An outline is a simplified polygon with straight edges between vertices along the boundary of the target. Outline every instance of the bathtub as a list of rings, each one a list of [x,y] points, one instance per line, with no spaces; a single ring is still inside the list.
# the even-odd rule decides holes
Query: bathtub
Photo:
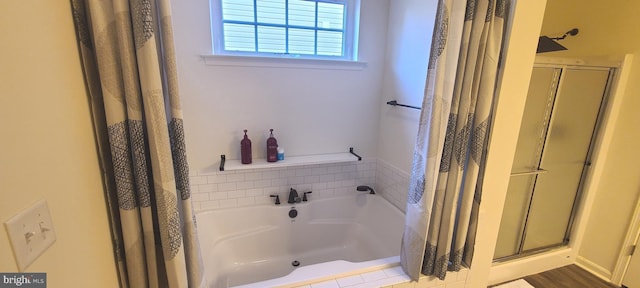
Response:
[[[240,287],[245,288],[286,287],[315,280],[329,279],[398,265],[401,239],[405,215],[379,195],[354,192],[354,195],[316,200],[312,196],[310,201],[288,205],[285,198],[281,205],[270,205],[203,211],[196,214],[199,235],[206,275],[210,287]],[[289,216],[291,209],[298,213],[294,219]]]

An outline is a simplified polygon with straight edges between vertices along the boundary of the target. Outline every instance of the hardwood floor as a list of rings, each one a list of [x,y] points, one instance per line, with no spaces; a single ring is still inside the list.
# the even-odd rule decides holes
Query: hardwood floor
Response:
[[[575,265],[569,265],[563,267],[537,274],[524,277],[526,281],[536,288],[583,288],[581,287],[590,288],[614,288],[618,287],[595,276]]]

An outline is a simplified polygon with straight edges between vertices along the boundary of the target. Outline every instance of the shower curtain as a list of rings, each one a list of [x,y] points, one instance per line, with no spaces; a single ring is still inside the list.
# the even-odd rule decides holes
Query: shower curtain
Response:
[[[205,283],[197,239],[193,210],[191,204],[181,108],[179,101],[169,0],[116,0],[110,1],[88,0],[71,0],[73,13],[101,162],[116,257],[121,287],[205,287]]]
[[[476,224],[481,193],[480,189],[482,160],[486,152],[488,128],[503,34],[507,0],[439,0],[431,47],[423,104],[414,154],[406,213],[406,223],[402,241],[401,262],[403,269],[416,282],[421,274],[432,275],[444,280],[447,271],[459,271],[463,263],[469,266],[473,252]]]

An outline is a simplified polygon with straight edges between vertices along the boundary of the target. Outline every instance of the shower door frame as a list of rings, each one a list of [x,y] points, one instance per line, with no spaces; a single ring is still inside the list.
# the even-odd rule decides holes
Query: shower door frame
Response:
[[[634,58],[632,54],[622,54],[605,58],[597,57],[568,58],[563,57],[536,56],[535,63],[540,64],[579,65],[609,67],[616,68],[608,101],[608,106],[606,110],[594,153],[592,165],[587,178],[572,231],[572,238],[568,246],[561,247],[527,257],[515,258],[511,261],[493,261],[491,265],[488,284],[493,285],[556,268],[577,263],[591,271],[599,271],[596,266],[590,265],[579,257],[578,251],[582,244],[597,192],[601,184],[600,178],[605,172],[605,163],[608,158],[608,152],[607,148],[612,143],[622,104],[630,78],[631,70]],[[612,275],[599,273],[603,279],[612,279],[613,284],[622,280],[621,273],[624,269],[616,269]],[[620,259],[618,267],[625,268],[625,262]],[[636,231],[640,231],[640,214],[637,222]],[[495,243],[496,238],[492,238]]]
[[[558,100],[558,95],[563,87],[564,73],[565,69],[585,70],[608,71],[608,75],[607,80],[597,114],[596,119],[590,141],[575,197],[572,206],[569,219],[563,240],[561,243],[536,248],[524,251],[528,220],[537,179],[532,182],[531,186],[533,186],[527,198],[527,209],[526,216],[522,218],[518,239],[518,248],[515,254],[492,259],[494,263],[502,263],[529,256],[547,252],[559,248],[569,246],[571,237],[573,232],[577,214],[582,204],[582,199],[588,178],[591,174],[592,163],[594,154],[598,147],[598,142],[601,136],[601,131],[611,108],[609,102],[618,78],[619,63],[613,63],[606,61],[597,61],[597,63],[586,63],[583,61],[566,58],[562,58],[542,57],[538,56],[532,68],[545,68],[560,69],[559,76],[553,76],[557,81],[553,88],[553,92],[552,107],[549,113],[549,119],[545,126],[544,138],[539,155],[540,160],[544,155],[544,150],[549,139],[548,134],[550,130],[553,119],[553,111]],[[535,171],[531,171],[520,173],[512,173],[510,177],[516,177],[524,175],[537,175],[547,172],[543,169],[539,167]]]

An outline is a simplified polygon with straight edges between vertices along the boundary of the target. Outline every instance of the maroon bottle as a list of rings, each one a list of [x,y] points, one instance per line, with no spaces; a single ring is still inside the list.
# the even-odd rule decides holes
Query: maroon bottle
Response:
[[[244,164],[251,164],[252,162],[251,142],[247,135],[247,131],[245,128],[244,133],[244,137],[241,141],[241,163]]]
[[[271,134],[269,138],[267,140],[267,162],[276,162],[277,160],[277,150],[278,146],[277,141],[274,137],[273,134],[273,129],[270,129]]]

